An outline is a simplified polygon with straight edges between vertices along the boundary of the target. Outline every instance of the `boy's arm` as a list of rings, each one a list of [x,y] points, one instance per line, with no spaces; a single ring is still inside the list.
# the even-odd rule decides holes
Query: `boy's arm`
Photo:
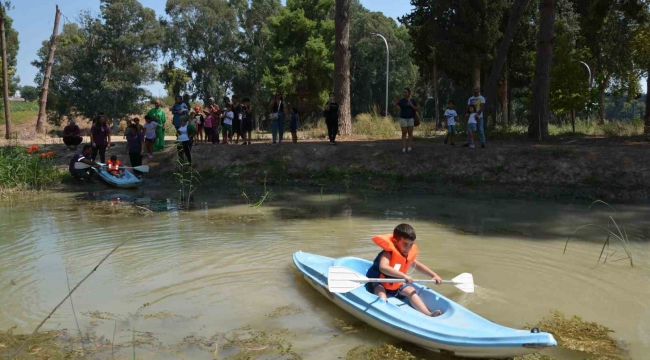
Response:
[[[390,253],[384,252],[380,258],[379,269],[381,273],[387,276],[400,279],[405,279],[407,283],[413,282],[413,278],[408,275],[397,270],[390,266]]]
[[[442,280],[438,274],[437,274],[425,265],[416,260],[415,262],[416,268],[420,273],[430,276],[433,280],[435,280],[438,285],[442,284]]]

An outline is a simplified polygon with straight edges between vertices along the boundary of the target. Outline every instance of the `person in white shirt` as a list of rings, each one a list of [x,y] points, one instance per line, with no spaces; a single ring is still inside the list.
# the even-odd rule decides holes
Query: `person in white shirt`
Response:
[[[153,158],[153,147],[156,137],[156,130],[159,125],[151,116],[147,115],[145,117],[144,131],[145,129],[145,143],[146,151],[149,153],[148,158],[151,159]]]
[[[179,157],[182,161],[184,157],[190,165],[191,163],[191,149],[192,147],[191,140],[188,134],[188,116],[183,114],[180,118],[180,126],[177,130],[177,140],[180,146],[177,147],[178,151]]]
[[[484,128],[483,113],[486,101],[486,100],[480,93],[480,88],[476,87],[474,90],[474,95],[468,99],[468,105],[474,105],[478,119],[477,126],[481,143],[481,148],[486,148],[486,142]],[[468,138],[468,142],[465,146],[469,146],[469,136]]]
[[[453,141],[453,136],[455,133],[455,123],[458,117],[457,113],[455,109],[455,103],[453,100],[449,100],[447,109],[445,111],[444,116],[447,121],[447,126],[448,132],[446,138],[445,136],[444,144],[450,142],[453,147],[455,144]]]
[[[468,145],[469,149],[475,149],[474,142],[474,134],[477,129],[477,120],[479,116],[474,105],[469,105],[467,110],[468,114]]]
[[[223,116],[223,143],[228,145],[232,141],[233,133],[233,120],[234,116],[233,107],[231,103],[226,103],[226,110]]]

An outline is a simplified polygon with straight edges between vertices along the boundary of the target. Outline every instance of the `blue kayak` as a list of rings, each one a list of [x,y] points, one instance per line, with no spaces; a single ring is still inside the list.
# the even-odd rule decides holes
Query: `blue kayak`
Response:
[[[134,188],[138,187],[143,180],[142,179],[127,171],[124,171],[124,176],[120,177],[115,176],[110,174],[103,166],[100,170],[96,170],[99,176],[103,181],[112,186],[119,188]]]
[[[328,289],[328,271],[331,266],[344,266],[362,274],[366,273],[372,262],[354,257],[345,257],[336,259],[308,253],[296,252],[293,256],[294,263],[305,279],[316,289],[350,314],[372,326],[395,337],[434,351],[444,351],[460,357],[487,358],[503,358],[519,356],[537,352],[543,348],[556,346],[557,342],[551,334],[537,331],[513,329],[496,324],[476,314],[425,286],[413,284],[419,291],[420,296],[430,309],[441,309],[443,314],[437,317],[428,317],[410,306],[407,299],[390,298],[385,302],[362,286],[347,293],[331,293]]]

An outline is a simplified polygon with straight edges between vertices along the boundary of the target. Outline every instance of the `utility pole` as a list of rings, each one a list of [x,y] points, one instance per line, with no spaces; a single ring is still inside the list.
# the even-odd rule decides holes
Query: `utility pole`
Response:
[[[390,56],[389,51],[389,47],[386,39],[383,35],[376,33],[372,33],[370,34],[375,35],[382,38],[384,42],[385,42],[387,55],[386,60],[386,97],[385,112],[385,116],[388,117],[389,115],[388,111],[389,97],[389,60]]]
[[[43,125],[46,119],[46,106],[52,67],[54,55],[56,48],[56,43],[58,35],[59,24],[61,13],[57,4],[56,6],[56,11],[53,34],[50,41],[50,47],[48,55],[48,61],[46,65],[45,74],[41,91],[41,95],[39,107],[39,111],[36,124],[36,133],[44,133]]]
[[[11,136],[11,117],[9,100],[8,77],[7,55],[6,52],[5,24],[5,12],[4,5],[0,4],[0,36],[2,52],[3,82],[3,88],[4,110],[5,115],[6,131],[5,138],[10,140]]]

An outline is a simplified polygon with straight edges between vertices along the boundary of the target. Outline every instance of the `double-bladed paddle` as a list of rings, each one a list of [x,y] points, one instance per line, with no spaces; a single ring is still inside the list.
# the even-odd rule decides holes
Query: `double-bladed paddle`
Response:
[[[144,173],[149,172],[149,166],[147,165],[140,165],[142,166],[130,167],[120,166],[120,168],[127,169],[132,169]],[[87,169],[93,166],[82,162],[76,162],[74,166],[75,168],[80,170],[83,169]],[[107,165],[100,163],[97,163],[101,166],[104,167]]]
[[[341,266],[331,266],[328,272],[328,288],[331,293],[347,293],[369,282],[387,283],[406,282],[404,279],[375,279],[369,278],[349,268]],[[459,275],[451,280],[443,280],[442,284],[449,284],[453,285],[462,291],[468,293],[474,293],[474,284],[472,274],[468,273],[464,273]],[[414,282],[423,283],[435,283],[435,280],[414,280]]]

